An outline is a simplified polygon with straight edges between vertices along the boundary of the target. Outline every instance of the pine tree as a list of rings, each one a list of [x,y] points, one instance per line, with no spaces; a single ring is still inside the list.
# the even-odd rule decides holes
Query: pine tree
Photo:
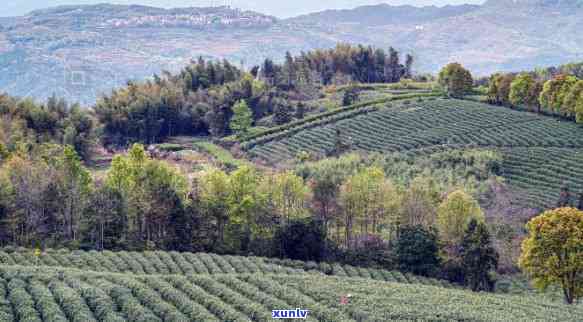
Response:
[[[276,100],[274,109],[274,113],[273,120],[276,125],[282,125],[288,123],[292,120],[292,108],[285,102],[281,102],[277,100]]]
[[[405,74],[404,77],[408,79],[412,77],[412,69],[414,61],[414,59],[412,55],[408,54],[406,56],[405,70]]]
[[[245,100],[241,100],[234,105],[233,110],[233,116],[230,122],[230,128],[233,132],[239,136],[241,136],[245,134],[251,126],[253,121],[252,112],[248,106]]]
[[[490,271],[497,268],[498,264],[498,255],[491,243],[490,234],[485,224],[473,218],[469,223],[464,235],[461,247],[460,255],[464,272],[466,284],[474,291],[492,291],[494,283],[490,275]]]
[[[402,66],[399,62],[399,53],[394,48],[390,47],[389,50],[389,54],[387,70],[386,77],[388,82],[399,82],[400,78],[402,74],[401,67]]]
[[[286,52],[284,66],[283,64],[283,69],[285,80],[284,78],[284,83],[287,89],[291,89],[294,85],[296,81],[296,68],[295,64],[294,59],[290,52]]]
[[[296,107],[295,114],[295,118],[298,119],[303,119],[305,116],[305,107],[304,103],[301,102],[300,101]]]

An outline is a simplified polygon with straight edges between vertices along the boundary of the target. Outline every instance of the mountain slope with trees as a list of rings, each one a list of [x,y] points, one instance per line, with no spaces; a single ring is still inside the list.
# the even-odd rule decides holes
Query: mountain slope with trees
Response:
[[[480,75],[501,71],[523,70],[545,65],[555,65],[581,59],[581,36],[583,9],[574,1],[523,1],[499,0],[479,6],[416,7],[368,6],[345,11],[317,13],[287,20],[280,20],[257,13],[239,11],[223,7],[215,8],[164,9],[107,5],[66,7],[37,11],[27,16],[0,20],[0,66],[6,70],[0,74],[0,89],[17,96],[32,96],[44,99],[55,93],[59,96],[67,96],[70,101],[91,104],[102,94],[131,80],[142,79],[166,70],[177,72],[193,58],[203,56],[207,59],[228,59],[249,68],[271,57],[282,63],[286,50],[297,56],[302,51],[333,47],[337,42],[365,43],[380,48],[398,45],[397,51],[410,53],[416,58],[415,71],[434,72],[449,62],[458,61]],[[226,25],[221,22],[230,16],[241,17],[243,24]],[[183,22],[182,15],[196,17]]]

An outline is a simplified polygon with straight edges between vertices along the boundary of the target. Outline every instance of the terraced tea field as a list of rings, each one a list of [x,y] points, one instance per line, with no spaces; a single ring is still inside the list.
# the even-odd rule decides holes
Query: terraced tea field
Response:
[[[406,283],[417,283],[440,286],[449,288],[454,286],[439,280],[405,274],[395,271],[389,271],[357,267],[347,265],[307,262],[264,258],[209,254],[205,253],[151,252],[112,252],[108,251],[100,252],[93,251],[85,252],[51,251],[43,253],[40,257],[35,257],[32,251],[21,250],[14,252],[9,252],[0,251],[0,265],[6,265],[26,270],[31,267],[43,267],[43,271],[56,272],[64,268],[69,270],[136,274],[143,275],[163,275],[222,274],[280,274],[287,275],[307,273],[313,273],[349,277],[360,277],[383,281],[390,281]]]
[[[428,151],[448,149],[479,148],[500,150],[504,158],[501,175],[507,179],[511,186],[520,190],[525,196],[522,200],[532,207],[549,207],[556,203],[562,183],[567,182],[573,192],[583,191],[583,173],[577,165],[582,163],[581,152],[583,148],[583,128],[577,124],[545,116],[496,107],[476,102],[447,99],[425,99],[421,102],[414,100],[408,104],[393,102],[372,111],[296,132],[291,129],[273,139],[256,145],[249,149],[250,156],[276,163],[295,158],[302,151],[322,156],[333,149],[338,129],[342,141],[351,145],[354,150],[380,153],[393,152],[424,153]]]
[[[503,162],[502,167],[502,174],[509,184],[522,193],[519,197],[525,204],[540,208],[555,207],[558,201],[561,187],[566,184],[569,188],[572,196],[572,206],[577,206],[579,197],[583,190],[583,171],[581,167],[583,160],[583,148],[522,148],[502,149]]]
[[[539,321],[577,321],[583,314],[581,306],[568,306],[536,296],[518,296],[474,293],[464,290],[424,284],[405,275],[376,271],[383,278],[378,280],[368,277],[326,276],[316,269],[309,273],[300,269],[279,270],[274,267],[301,266],[314,268],[314,264],[284,261],[203,254],[186,254],[155,252],[141,253],[52,252],[43,254],[38,259],[29,251],[20,251],[1,254],[0,275],[0,321],[121,321],[272,321],[272,309],[293,309],[300,308],[309,310],[308,321],[381,321],[404,320]],[[142,266],[141,274],[117,273],[108,271],[131,271],[131,265]],[[344,272],[349,275],[352,269],[344,268]]]

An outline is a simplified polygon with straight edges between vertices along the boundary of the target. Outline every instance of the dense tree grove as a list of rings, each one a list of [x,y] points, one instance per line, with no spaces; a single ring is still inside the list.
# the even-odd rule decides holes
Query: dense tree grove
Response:
[[[157,143],[169,136],[184,135],[205,135],[222,136],[231,133],[230,123],[234,106],[244,100],[253,113],[254,119],[258,119],[272,112],[271,102],[283,94],[246,74],[226,61],[220,62],[208,62],[200,58],[175,76],[169,74],[141,83],[130,83],[125,87],[115,90],[98,101],[94,109],[97,117],[104,127],[103,144],[123,146],[132,142]]]
[[[283,89],[300,88],[307,83],[316,82],[325,85],[334,84],[343,85],[353,82],[368,83],[390,83],[399,82],[403,77],[411,78],[414,60],[411,55],[407,55],[403,65],[399,52],[391,47],[388,52],[382,49],[370,46],[339,44],[334,48],[326,50],[317,50],[301,53],[295,57],[288,53],[283,64],[279,66],[269,59],[266,59],[259,69],[259,76],[269,83]]]
[[[64,101],[53,96],[45,104],[39,104],[30,99],[22,100],[4,94],[0,96],[0,161],[13,151],[26,152],[34,148],[35,144],[44,143],[67,144],[73,146],[79,155],[85,160],[89,159],[93,147],[97,138],[94,131],[96,126],[96,122],[89,112],[78,105],[71,106]]]
[[[354,155],[301,165],[297,169],[284,171],[263,171],[244,164],[230,172],[215,168],[206,169],[190,179],[169,163],[152,159],[142,145],[135,143],[127,153],[115,156],[107,172],[97,177],[91,175],[71,146],[39,144],[29,153],[13,152],[0,166],[0,243],[27,247],[126,250],[171,250],[279,256],[308,260],[338,260],[360,265],[400,268],[421,274],[436,276],[441,261],[440,254],[458,259],[459,253],[441,252],[439,237],[466,231],[468,222],[462,219],[482,212],[466,193],[435,185],[435,178],[427,177],[422,170],[408,174],[415,177],[408,182],[394,181],[390,175],[405,163],[392,159],[363,160]],[[475,180],[463,181],[479,172],[482,165],[477,157],[459,155],[475,164],[464,170],[443,164],[444,176],[457,179],[452,182],[472,190]],[[441,216],[451,217],[448,228],[440,226]],[[407,246],[410,239],[419,239],[414,249]],[[445,204],[443,213],[435,210],[440,202]]]
[[[242,131],[230,127],[235,107],[240,107],[240,102],[244,101],[252,113],[251,125],[266,116],[273,115],[273,124],[280,125],[290,122],[295,116],[302,119],[305,107],[302,102],[314,98],[320,86],[334,84],[347,84],[353,82],[398,82],[401,78],[412,74],[413,57],[407,56],[405,65],[400,63],[399,53],[391,48],[388,54],[383,50],[368,47],[340,44],[335,49],[310,51],[295,57],[288,53],[283,64],[278,64],[268,59],[248,73],[234,66],[227,61],[206,61],[200,58],[175,75],[167,73],[144,82],[132,82],[100,98],[94,108],[95,114],[103,127],[103,141],[105,145],[125,146],[132,142],[155,143],[163,141],[166,137],[180,135],[210,135],[219,137]],[[249,123],[246,116],[245,124]]]
[[[543,112],[574,120],[579,123],[583,122],[583,78],[581,64],[572,64],[554,68],[531,72],[500,74],[495,74],[490,77],[488,91],[488,101],[494,104],[514,107],[519,106],[526,107],[529,111]]]
[[[558,66],[554,66],[543,68],[538,68],[532,73],[536,74],[537,78],[544,80],[549,80],[556,76],[561,75],[570,75],[574,76],[578,78],[583,78],[583,63],[569,63],[562,65]]]
[[[29,155],[22,153],[15,154],[2,164],[0,179],[1,184],[0,193],[0,206],[3,210],[1,241],[6,244],[18,244],[32,246],[42,240],[46,242],[68,243],[76,241],[80,236],[81,217],[90,197],[92,185],[92,180],[89,172],[85,169],[74,150],[69,146],[63,147],[59,145],[48,144],[36,147],[35,153]]]

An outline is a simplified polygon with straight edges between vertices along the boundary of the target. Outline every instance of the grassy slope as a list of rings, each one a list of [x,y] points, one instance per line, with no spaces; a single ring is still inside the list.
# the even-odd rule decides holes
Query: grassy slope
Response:
[[[265,272],[258,274],[236,272],[239,263],[244,266],[261,263],[261,259],[200,254],[191,256],[174,253],[131,253],[127,254],[71,253],[62,252],[41,255],[41,263],[52,261],[74,266],[84,262],[102,265],[123,265],[130,257],[139,260],[141,267],[167,267],[168,272],[161,274],[136,274],[87,271],[57,267],[14,265],[17,260],[25,264],[34,259],[30,252],[2,253],[2,261],[12,263],[0,265],[0,321],[204,321],[269,321],[271,309],[310,309],[310,321],[460,320],[505,321],[561,320],[574,321],[583,314],[582,307],[569,307],[534,296],[515,296],[471,293],[467,291],[417,283],[405,284],[393,280],[387,281],[294,272]],[[232,263],[234,272],[223,273],[172,272],[171,265],[180,266],[179,256],[193,261],[192,256],[201,257],[201,264],[208,268],[212,266],[225,268],[227,263]],[[341,304],[340,297],[350,295],[348,303]]]
[[[501,151],[504,158],[502,174],[512,186],[524,193],[523,202],[531,206],[542,207],[551,207],[556,202],[562,182],[569,183],[572,191],[583,191],[583,173],[577,165],[583,150],[583,128],[571,122],[562,121],[549,117],[468,101],[437,99],[426,99],[422,102],[414,100],[408,104],[395,102],[375,111],[304,130],[254,147],[249,151],[251,156],[262,158],[275,163],[294,158],[298,153],[305,151],[320,156],[333,148],[336,129],[340,129],[343,141],[351,143],[354,149],[369,152],[393,152],[426,153],[438,150],[469,147],[476,148],[495,149]]]
[[[222,147],[212,143],[203,141],[193,143],[194,148],[199,151],[207,154],[211,156],[219,163],[227,167],[232,169],[240,167],[244,165],[249,165],[249,161],[242,159],[238,159],[233,156],[230,151],[227,150]]]

